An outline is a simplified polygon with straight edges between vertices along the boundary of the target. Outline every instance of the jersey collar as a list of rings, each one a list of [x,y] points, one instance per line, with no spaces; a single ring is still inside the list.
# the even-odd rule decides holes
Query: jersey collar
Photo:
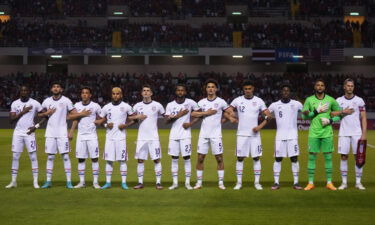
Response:
[[[63,96],[62,94],[58,99],[55,99],[52,95],[51,98],[55,101],[56,101],[60,100]]]
[[[206,99],[211,102],[215,101],[217,99],[217,95],[214,99],[210,100],[207,98]]]
[[[314,94],[315,98],[319,100],[323,100],[326,96],[326,93],[324,93],[324,95],[322,99],[319,99],[316,94]]]
[[[142,102],[147,105],[153,102],[153,100],[151,100],[151,101],[147,103],[143,101]]]
[[[248,100],[252,100],[253,99],[255,95],[254,95],[250,98],[245,97],[245,95],[243,95],[244,99]]]
[[[347,100],[352,100],[355,96],[354,94],[351,98],[347,98],[344,94],[344,98]]]
[[[89,105],[91,103],[91,99],[87,104],[84,104],[82,100],[82,105],[85,106]]]

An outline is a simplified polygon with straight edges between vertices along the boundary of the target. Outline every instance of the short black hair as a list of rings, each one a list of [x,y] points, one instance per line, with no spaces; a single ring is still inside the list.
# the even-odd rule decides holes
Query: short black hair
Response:
[[[253,86],[254,88],[254,82],[250,80],[246,80],[242,83],[242,87],[247,86]]]
[[[217,89],[218,87],[218,82],[216,80],[212,79],[210,79],[206,80],[207,81],[203,84],[206,86],[210,83],[213,83],[216,87]]]
[[[182,87],[186,90],[187,90],[187,86],[186,85],[182,83],[178,83],[177,85],[176,83],[175,89],[176,91],[178,87]]]
[[[323,84],[326,85],[326,83],[324,79],[323,78],[319,78],[315,80],[314,85],[319,82],[325,83]]]
[[[144,88],[148,88],[152,91],[150,92],[153,92],[153,90],[152,86],[148,84],[144,84],[143,86],[142,84],[142,91]]]
[[[62,88],[64,88],[61,82],[59,81],[52,81],[50,84],[51,89],[54,85],[58,85]]]
[[[87,90],[91,93],[89,94],[92,94],[92,89],[90,87],[86,86],[85,86],[81,88],[81,92],[86,89]]]
[[[291,85],[287,84],[282,84],[281,86],[281,90],[285,88],[289,88],[289,90],[293,89],[291,87]]]

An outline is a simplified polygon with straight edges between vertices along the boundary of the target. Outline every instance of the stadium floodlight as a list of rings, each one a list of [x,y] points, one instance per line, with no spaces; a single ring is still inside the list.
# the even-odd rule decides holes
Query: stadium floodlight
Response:
[[[0,11],[0,15],[5,15],[5,12],[4,11]]]
[[[111,58],[121,58],[123,56],[121,55],[111,55]]]
[[[183,58],[183,56],[181,55],[172,55],[173,58]]]
[[[242,12],[237,11],[235,11],[231,13],[233,14],[231,15],[242,15]]]
[[[354,55],[353,58],[356,59],[363,59],[365,57],[362,55]]]
[[[293,55],[293,58],[298,59],[304,58],[303,57],[303,55]]]
[[[124,13],[120,11],[116,11],[112,13],[114,14],[112,15],[123,15]]]
[[[359,13],[357,12],[350,12],[350,16],[359,16]]]
[[[236,58],[243,58],[243,56],[241,55],[234,55],[231,57]]]
[[[62,58],[62,55],[51,55],[50,57],[55,59]]]

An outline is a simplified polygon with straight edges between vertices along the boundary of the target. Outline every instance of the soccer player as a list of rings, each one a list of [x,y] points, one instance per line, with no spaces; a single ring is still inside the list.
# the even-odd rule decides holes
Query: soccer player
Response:
[[[71,181],[71,162],[69,157],[70,147],[68,137],[67,118],[68,114],[75,114],[76,111],[70,99],[62,95],[63,89],[62,85],[58,82],[53,82],[51,85],[52,96],[44,100],[42,104],[43,112],[38,114],[41,117],[48,117],[47,127],[45,134],[45,152],[48,153],[46,170],[47,176],[46,182],[43,184],[42,188],[48,188],[52,187],[52,177],[55,155],[59,152],[63,159],[67,182],[66,185],[67,188],[73,188]]]
[[[365,103],[361,97],[354,95],[354,90],[355,84],[352,79],[346,79],[344,83],[344,89],[345,95],[336,99],[342,109],[349,108],[354,110],[353,114],[343,117],[341,123],[339,133],[338,149],[338,153],[341,154],[340,171],[341,169],[342,183],[338,189],[343,190],[347,188],[348,156],[350,152],[350,147],[352,147],[353,154],[355,159],[356,157],[358,140],[366,140],[367,126],[367,120],[366,116]],[[355,187],[360,190],[365,190],[365,187],[361,183],[362,172],[363,168],[360,168],[355,164],[356,182]]]
[[[168,189],[176,189],[178,186],[178,161],[180,152],[184,160],[185,172],[185,185],[186,189],[191,190],[192,188],[190,184],[191,170],[191,163],[190,158],[192,149],[191,146],[191,126],[198,120],[196,119],[190,120],[191,112],[199,109],[197,103],[190,99],[186,98],[186,86],[182,84],[176,84],[175,94],[176,96],[175,100],[169,103],[166,108],[165,118],[167,123],[172,123],[172,127],[170,133],[169,140],[168,153],[172,158],[172,164],[171,166],[173,182],[172,186]]]
[[[333,131],[331,123],[340,119],[335,115],[347,115],[353,112],[349,109],[341,110],[339,105],[335,99],[325,94],[325,82],[321,79],[317,79],[314,86],[315,94],[306,99],[302,112],[302,119],[311,119],[311,124],[309,129],[308,146],[309,151],[308,160],[308,177],[309,183],[303,190],[310,190],[314,188],[314,178],[317,154],[321,151],[323,152],[325,163],[325,167],[327,182],[326,188],[333,190],[338,190],[332,183],[332,153],[334,149],[333,142]],[[332,112],[334,117],[332,119],[330,113]]]
[[[199,110],[191,112],[192,117],[199,118],[203,118],[200,131],[198,143],[198,157],[196,169],[197,169],[197,182],[193,189],[201,189],[202,186],[204,163],[205,158],[208,153],[210,146],[213,155],[215,156],[217,163],[218,176],[219,182],[218,181],[219,188],[223,190],[225,189],[224,182],[224,173],[223,148],[222,135],[221,122],[223,114],[223,111],[227,110],[229,106],[223,99],[217,96],[218,85],[217,81],[213,80],[207,80],[204,84],[207,97],[199,101],[198,104]],[[231,119],[225,113],[224,115],[227,119]]]
[[[25,146],[28,151],[31,162],[32,171],[33,177],[33,182],[34,188],[39,188],[38,181],[38,173],[37,148],[35,133],[29,131],[30,128],[34,126],[34,119],[37,114],[42,111],[42,107],[40,103],[30,97],[30,91],[28,87],[24,85],[20,87],[20,98],[15,101],[11,103],[10,119],[12,123],[17,122],[13,133],[12,146],[13,157],[12,164],[12,180],[10,184],[5,187],[8,188],[14,188],[18,186],[16,181],[19,167],[19,160]]]
[[[105,185],[100,188],[103,189],[107,189],[111,187],[111,180],[113,169],[113,162],[118,161],[120,162],[120,172],[122,180],[122,184],[121,185],[122,189],[127,190],[128,188],[126,181],[127,175],[127,166],[126,162],[128,159],[128,153],[126,145],[126,133],[125,128],[131,124],[126,124],[127,118],[128,116],[133,114],[133,110],[130,105],[122,101],[123,95],[122,89],[118,87],[114,87],[112,90],[112,102],[104,106],[101,111],[100,115],[100,119],[96,121],[96,124],[103,124],[106,129],[106,137],[104,154],[104,158],[106,161],[106,181]]]
[[[288,85],[283,85],[281,88],[281,98],[279,101],[272,103],[269,107],[269,111],[274,114],[273,118],[275,118],[277,125],[277,129],[275,141],[275,161],[273,165],[274,177],[274,185],[272,186],[272,190],[276,190],[280,188],[279,182],[279,178],[281,170],[281,163],[283,158],[288,157],[290,158],[292,165],[292,170],[294,181],[293,188],[297,190],[301,190],[303,188],[298,184],[299,166],[298,157],[299,153],[298,136],[297,122],[298,116],[298,112],[302,111],[303,106],[300,102],[295,100],[291,99],[291,87]]]
[[[266,124],[271,115],[264,102],[262,99],[254,95],[254,84],[250,81],[245,81],[242,85],[244,95],[238,97],[231,102],[229,111],[230,115],[234,116],[234,111],[237,111],[238,115],[238,120],[237,141],[236,152],[237,160],[236,165],[237,183],[233,189],[238,190],[242,188],[242,178],[244,162],[245,157],[251,156],[253,159],[253,166],[255,179],[254,182],[254,187],[258,190],[263,190],[262,185],[259,183],[261,174],[261,163],[260,158],[262,155],[262,149],[260,131]],[[260,124],[258,126],[258,118],[260,113],[264,115],[266,119]]]
[[[75,104],[74,107],[78,112],[73,116],[68,117],[68,119],[73,120],[72,126],[68,136],[70,140],[73,138],[75,128],[78,126],[78,131],[76,143],[76,156],[78,159],[78,171],[80,182],[73,188],[81,188],[85,187],[85,161],[89,156],[92,162],[93,182],[93,187],[98,190],[100,187],[98,183],[99,165],[98,161],[99,155],[99,151],[98,138],[96,130],[95,120],[99,117],[101,111],[101,107],[96,103],[91,100],[92,95],[90,87],[85,87],[81,89],[81,97],[82,101]]]
[[[143,185],[144,167],[144,161],[148,159],[148,154],[150,154],[150,159],[154,161],[154,169],[156,177],[156,189],[160,190],[163,189],[161,182],[162,171],[161,158],[161,149],[158,132],[158,128],[157,123],[159,115],[164,115],[165,111],[162,105],[158,102],[152,100],[153,93],[150,85],[145,84],[147,85],[143,85],[141,94],[144,100],[134,105],[134,110],[136,114],[136,119],[140,121],[137,140],[135,157],[138,161],[137,171],[138,177],[138,183],[133,189],[141,189],[145,186]]]

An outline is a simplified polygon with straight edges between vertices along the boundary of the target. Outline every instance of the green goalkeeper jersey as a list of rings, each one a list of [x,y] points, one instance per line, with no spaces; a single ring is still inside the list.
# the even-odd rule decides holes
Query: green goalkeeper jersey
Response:
[[[330,113],[333,111],[339,111],[340,107],[336,100],[330,96],[326,95],[325,95],[323,99],[318,99],[314,94],[306,99],[302,112],[307,111],[311,113],[307,116],[306,117],[303,113],[301,118],[306,119],[311,119],[311,122],[309,130],[309,137],[316,138],[323,138],[332,137],[333,135],[333,130],[331,125],[328,125],[324,127],[322,126],[321,119],[319,119],[323,117],[329,119],[331,118]],[[313,112],[318,106],[321,101],[323,105],[324,104],[328,103],[328,111],[323,113],[315,114]]]

